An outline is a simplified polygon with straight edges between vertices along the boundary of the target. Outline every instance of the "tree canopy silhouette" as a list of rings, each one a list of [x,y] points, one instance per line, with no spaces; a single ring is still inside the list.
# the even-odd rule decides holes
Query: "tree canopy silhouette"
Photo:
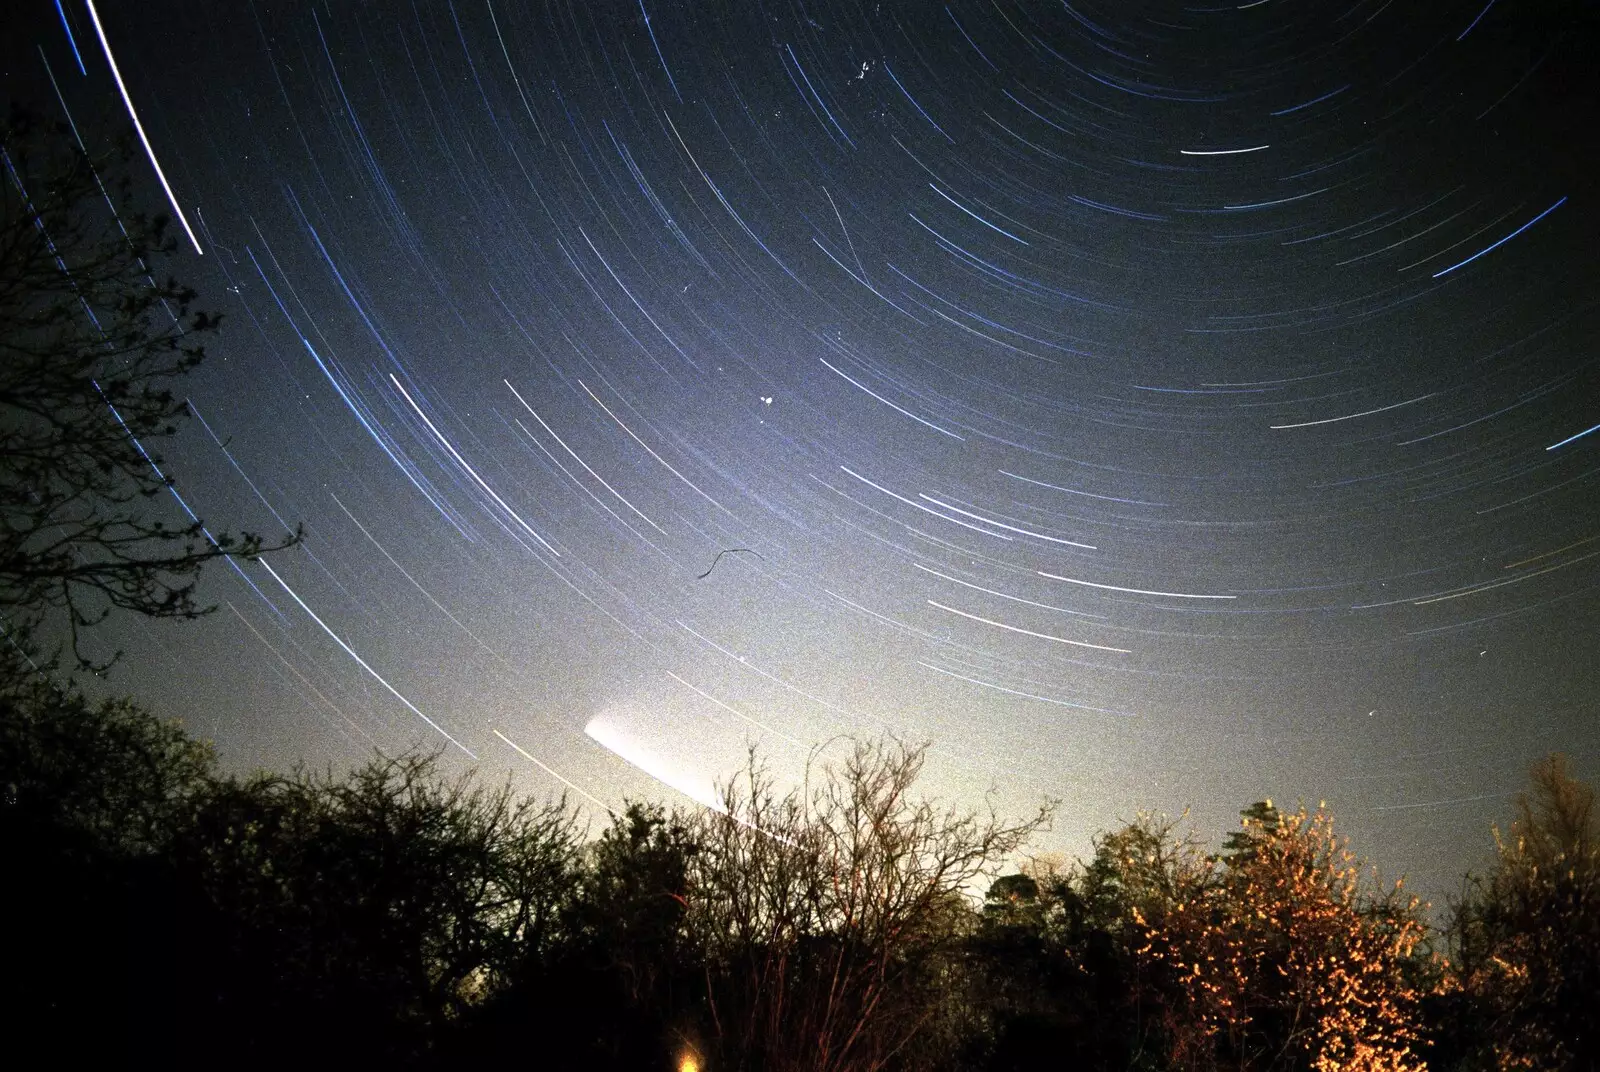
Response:
[[[1496,830],[1497,861],[1487,874],[1470,879],[1448,927],[1455,972],[1450,976],[1451,1044],[1485,1067],[1539,1070],[1600,1068],[1600,819],[1594,788],[1574,778],[1564,756],[1554,753],[1532,767],[1530,789],[1518,796],[1510,830]]]
[[[80,665],[86,665],[79,634],[116,608],[164,618],[189,618],[205,611],[194,599],[194,578],[206,562],[227,555],[249,556],[263,550],[259,537],[210,533],[196,517],[171,522],[175,505],[155,502],[172,484],[159,453],[160,442],[174,435],[187,410],[172,384],[204,360],[203,340],[217,331],[219,315],[194,308],[196,293],[174,277],[156,275],[175,247],[164,217],[142,212],[127,170],[128,151],[92,160],[68,129],[14,110],[0,124],[0,354],[0,609],[14,638],[28,637],[53,612],[62,613]]]
[[[1044,816],[1012,821],[943,806],[915,792],[924,752],[885,740],[853,744],[838,763],[814,765],[802,786],[782,791],[756,756],[712,810],[629,804],[587,842],[573,810],[445,775],[432,755],[381,756],[347,774],[221,775],[207,747],[128,701],[92,704],[34,675],[31,687],[0,690],[0,908],[13,925],[0,999],[18,1042],[44,1040],[60,1064],[118,1064],[158,1055],[168,1068],[211,1067],[220,1051],[241,1068],[343,1064],[459,1068],[536,1053],[594,1069],[672,1068],[918,1072],[1020,1072],[1044,1067],[1185,1072],[1480,1072],[1519,1069],[1583,1072],[1594,1067],[1597,884],[1595,795],[1555,756],[1538,766],[1492,871],[1473,881],[1451,924],[1449,960],[1425,950],[1426,922],[1413,899],[1369,880],[1325,812],[1254,804],[1219,855],[1166,821],[1145,817],[1098,838],[1088,861],[997,875]],[[972,881],[994,878],[981,906],[969,894]]]

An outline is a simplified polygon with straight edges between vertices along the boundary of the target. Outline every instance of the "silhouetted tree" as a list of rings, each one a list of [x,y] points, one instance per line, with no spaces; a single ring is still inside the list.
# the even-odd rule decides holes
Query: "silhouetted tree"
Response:
[[[170,508],[150,503],[170,486],[156,449],[187,412],[171,384],[203,360],[202,338],[216,330],[218,316],[191,309],[196,293],[171,277],[157,278],[158,264],[175,248],[163,218],[139,212],[125,169],[128,154],[91,162],[65,129],[14,111],[0,125],[0,355],[0,609],[9,635],[21,641],[52,611],[63,612],[80,665],[79,630],[100,621],[111,609],[128,609],[153,617],[186,618],[204,612],[194,599],[194,578],[203,564],[222,555],[250,555],[262,549],[257,537],[208,536],[198,521],[169,524]]]
[[[96,704],[37,675],[28,675],[0,692],[0,806],[7,831],[51,830],[55,846],[65,852],[71,843],[98,846],[101,850],[133,855],[164,849],[179,815],[208,784],[216,763],[210,747],[189,737],[177,723],[161,721],[130,700],[110,700]]]
[[[191,947],[192,1000],[200,1023],[219,1045],[246,1049],[253,1063],[280,1063],[310,1045],[331,1059],[403,1061],[424,1057],[459,1021],[509,982],[520,960],[547,950],[576,873],[578,843],[572,814],[561,801],[541,805],[514,797],[508,785],[489,790],[468,777],[448,781],[439,773],[436,756],[411,754],[372,762],[343,778],[307,775],[218,780],[173,843],[174,867],[208,921]]]
[[[701,850],[693,859],[689,897],[691,925],[705,944],[711,1039],[727,1068],[862,1070],[939,1067],[953,1059],[965,1028],[963,941],[976,921],[968,896],[973,881],[987,877],[1048,820],[1049,806],[1020,823],[942,807],[915,794],[927,751],[889,742],[855,742],[841,762],[814,764],[803,786],[782,794],[753,753],[745,773],[724,788],[720,808],[700,814],[696,827]]]
[[[1449,923],[1452,965],[1443,1001],[1441,1049],[1454,1050],[1463,1069],[1592,1070],[1600,1067],[1600,821],[1594,788],[1572,777],[1564,756],[1555,753],[1533,766],[1530,790],[1519,795],[1509,832],[1495,831],[1499,860],[1489,875],[1472,878]]]
[[[1167,1067],[1169,1015],[1181,995],[1175,972],[1142,954],[1151,925],[1161,926],[1178,907],[1201,894],[1213,877],[1200,845],[1178,836],[1171,823],[1144,816],[1121,829],[1095,838],[1093,857],[1072,867],[1033,866],[1025,873],[1005,876],[991,888],[974,948],[981,965],[991,1024],[988,1038],[971,1059],[983,1068],[1015,1072],[1053,1063],[1075,1068],[1117,1070]]]
[[[635,802],[628,805],[591,847],[578,899],[568,922],[575,937],[598,952],[608,970],[615,973],[628,999],[643,1004],[658,998],[661,987],[671,985],[672,965],[696,958],[695,939],[687,924],[691,864],[701,848],[687,817],[659,806]]]
[[[151,1045],[176,1012],[158,1000],[172,951],[173,889],[165,858],[190,806],[207,791],[214,767],[210,749],[128,701],[90,702],[31,673],[0,689],[0,879],[0,914],[5,930],[3,965],[0,969],[0,1010],[14,1047],[31,1037],[48,1045],[60,1065],[125,1057]]]
[[[516,1052],[558,1054],[575,1066],[631,1072],[635,1069],[668,1067],[669,1055],[694,1037],[704,1002],[701,944],[688,922],[691,863],[701,848],[688,817],[657,805],[633,802],[611,817],[611,823],[580,852],[553,939],[542,948],[528,947],[514,969],[511,985],[472,1016],[448,1053],[445,1068]]]
[[[633,803],[587,844],[564,801],[539,805],[440,771],[437,756],[381,757],[348,775],[218,776],[210,749],[126,700],[94,704],[33,674],[0,688],[0,917],[8,926],[0,1005],[14,1046],[45,1042],[59,1065],[118,1065],[155,1053],[171,1068],[209,1066],[222,1051],[236,1067],[280,1067],[288,1061],[451,1068],[514,1056],[616,1071],[668,1066],[691,1052],[700,1068],[737,1070],[1138,1069],[1196,1072],[1363,1072],[1557,1070],[1593,1069],[1600,950],[1600,822],[1593,793],[1555,756],[1538,765],[1491,874],[1473,880],[1451,920],[1452,963],[1419,953],[1426,931],[1415,900],[1369,881],[1325,812],[1253,804],[1219,856],[1148,816],[1095,840],[1093,856],[1067,868],[1038,863],[990,882],[981,909],[969,896],[1049,815],[1016,822],[942,807],[915,794],[924,751],[890,742],[856,743],[838,764],[813,763],[802,786],[782,792],[756,756],[713,809],[686,812]]]

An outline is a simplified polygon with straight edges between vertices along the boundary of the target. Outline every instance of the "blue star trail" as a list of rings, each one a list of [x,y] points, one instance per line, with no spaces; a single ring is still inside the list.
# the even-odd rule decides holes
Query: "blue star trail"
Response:
[[[599,809],[632,797],[702,796],[757,743],[783,774],[834,735],[892,732],[931,742],[929,789],[1021,813],[1043,793],[1064,801],[1047,849],[1082,853],[1091,833],[1150,808],[1223,830],[1238,807],[1263,797],[1328,801],[1360,849],[1438,900],[1488,846],[1486,831],[1534,757],[1559,748],[1591,774],[1600,764],[1600,361],[1600,181],[1582,156],[1597,120],[1593,5],[1340,2],[1197,8],[1175,3],[730,3],[115,4],[35,0],[6,45],[9,94],[75,129],[94,153],[137,126],[132,176],[149,209],[173,215],[179,245],[162,264],[225,318],[205,364],[180,386],[196,418],[161,449],[174,524],[274,534],[303,523],[304,546],[205,574],[200,597],[226,609],[192,625],[127,626],[102,640],[128,653],[109,685],[213,733],[229,765],[340,764],[416,745]]]

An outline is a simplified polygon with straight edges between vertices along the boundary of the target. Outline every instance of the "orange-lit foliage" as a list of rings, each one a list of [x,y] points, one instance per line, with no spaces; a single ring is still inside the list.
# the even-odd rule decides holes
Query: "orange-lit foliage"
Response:
[[[1419,992],[1407,979],[1406,967],[1425,931],[1415,900],[1403,900],[1399,885],[1375,898],[1364,892],[1360,865],[1334,831],[1327,811],[1282,813],[1266,801],[1249,809],[1225,856],[1201,862],[1191,854],[1177,858],[1188,877],[1172,884],[1182,895],[1156,911],[1136,909],[1135,918],[1144,931],[1139,956],[1164,973],[1172,989],[1166,1016],[1172,1064],[1182,1068],[1290,1069],[1400,1072],[1425,1067],[1417,1053]]]

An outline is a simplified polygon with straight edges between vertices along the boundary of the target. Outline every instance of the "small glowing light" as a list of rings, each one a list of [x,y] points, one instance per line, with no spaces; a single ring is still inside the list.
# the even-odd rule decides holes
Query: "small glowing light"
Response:
[[[698,1060],[694,1054],[690,1052],[686,1052],[681,1055],[678,1064],[678,1072],[700,1072],[700,1066]]]

